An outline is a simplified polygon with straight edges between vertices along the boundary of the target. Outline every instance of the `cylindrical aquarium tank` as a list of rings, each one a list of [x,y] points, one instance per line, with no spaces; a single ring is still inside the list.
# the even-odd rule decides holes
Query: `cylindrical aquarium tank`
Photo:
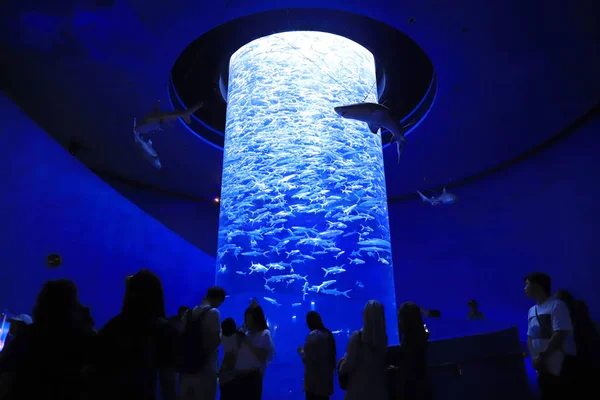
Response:
[[[230,61],[227,115],[223,167],[216,283],[225,288],[229,296],[221,308],[222,318],[233,317],[241,326],[244,311],[254,297],[264,308],[275,341],[276,357],[265,376],[264,399],[302,399],[302,364],[296,350],[308,333],[304,317],[309,310],[317,310],[322,316],[325,324],[335,335],[340,358],[344,353],[350,331],[361,328],[363,306],[370,299],[380,300],[385,306],[390,345],[398,343],[392,261],[381,136],[370,132],[366,123],[341,118],[334,111],[334,107],[366,101],[378,102],[374,57],[366,48],[346,38],[324,32],[284,32],[253,40],[233,54]]]

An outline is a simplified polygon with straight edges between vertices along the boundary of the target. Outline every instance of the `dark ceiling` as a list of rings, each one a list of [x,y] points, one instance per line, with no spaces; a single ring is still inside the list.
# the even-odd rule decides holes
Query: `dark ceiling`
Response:
[[[438,79],[438,93],[431,112],[411,135],[400,165],[396,165],[394,149],[384,149],[388,195],[393,198],[459,181],[493,168],[552,138],[595,105],[600,97],[600,2],[593,0],[570,1],[550,0],[543,3],[503,0],[478,1],[472,0],[443,1],[437,0],[381,1],[266,0],[162,1],[119,0],[101,2],[81,0],[51,2],[33,0],[26,2],[11,1],[0,4],[0,25],[3,62],[2,88],[42,128],[66,147],[72,139],[81,143],[80,160],[94,170],[189,196],[211,198],[219,191],[222,152],[199,139],[177,122],[152,138],[164,167],[155,171],[135,150],[131,131],[133,119],[148,113],[159,99],[163,108],[169,107],[168,90],[170,72],[180,53],[202,34],[229,20],[272,9],[308,7],[336,9],[364,15],[383,22],[405,33],[425,51],[433,63]]]

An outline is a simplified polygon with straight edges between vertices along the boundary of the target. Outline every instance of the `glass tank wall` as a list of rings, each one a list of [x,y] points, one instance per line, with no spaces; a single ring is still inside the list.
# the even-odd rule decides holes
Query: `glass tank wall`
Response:
[[[346,38],[322,32],[284,32],[257,39],[239,49],[230,59],[227,118],[225,134],[216,283],[225,288],[229,296],[221,309],[222,318],[233,317],[241,326],[244,311],[254,297],[264,308],[275,341],[276,356],[265,377],[265,398],[302,398],[302,364],[296,350],[308,333],[304,317],[309,310],[316,310],[321,314],[325,324],[336,336],[339,358],[344,354],[350,332],[362,326],[362,308],[369,299],[379,300],[385,306],[390,345],[398,343],[392,261],[381,136],[370,132],[366,123],[341,118],[334,111],[334,107],[366,101],[378,102],[374,57],[368,50]]]

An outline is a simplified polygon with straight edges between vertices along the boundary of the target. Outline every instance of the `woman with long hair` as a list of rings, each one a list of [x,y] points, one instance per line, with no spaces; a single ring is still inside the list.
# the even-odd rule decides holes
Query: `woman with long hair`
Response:
[[[117,396],[133,400],[152,400],[156,399],[157,373],[160,369],[174,367],[176,329],[168,324],[165,317],[165,310],[163,288],[159,277],[147,269],[143,269],[136,274],[127,278],[125,294],[121,313],[111,319],[99,332],[100,346],[96,392],[99,400]]]
[[[263,378],[267,367],[269,363],[273,358],[275,349],[262,307],[259,305],[252,305],[246,309],[244,317],[244,324],[247,330],[246,335],[241,339],[241,343],[237,355],[235,366],[235,376],[232,388],[235,392],[235,398],[247,400],[260,400],[262,396]]]
[[[309,311],[306,317],[306,321],[309,331],[304,347],[298,347],[298,352],[304,364],[304,391],[306,394],[306,400],[328,400],[333,393],[334,374],[336,365],[336,347],[335,340],[332,333],[324,326],[321,316],[315,311]]]
[[[9,399],[24,399],[37,398],[42,389],[45,398],[72,400],[78,399],[85,386],[85,381],[81,375],[82,368],[91,362],[93,351],[93,340],[78,322],[81,306],[78,299],[78,289],[72,281],[64,279],[45,282],[40,292],[33,310],[33,324],[27,326],[23,333],[16,337],[0,354],[0,397],[4,398],[2,394],[9,394]]]
[[[388,400],[385,365],[388,342],[384,309],[383,305],[379,301],[369,300],[363,310],[363,324],[362,329],[351,334],[345,355],[339,362],[339,375],[348,375],[348,383],[344,400]]]
[[[431,398],[431,392],[428,379],[427,364],[428,334],[425,329],[420,307],[416,304],[412,302],[405,302],[400,307],[398,311],[398,329],[400,337],[400,356],[398,361],[398,365],[394,365],[393,377],[395,398],[406,400],[423,400]]]

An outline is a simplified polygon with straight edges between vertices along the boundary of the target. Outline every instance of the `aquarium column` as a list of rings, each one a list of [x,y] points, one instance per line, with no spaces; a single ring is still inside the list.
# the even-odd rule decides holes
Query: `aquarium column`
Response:
[[[296,348],[306,336],[305,315],[310,310],[318,311],[341,344],[346,340],[349,332],[362,326],[362,308],[369,299],[379,300],[385,305],[390,344],[397,343],[397,329],[392,261],[381,136],[370,132],[366,123],[340,118],[333,107],[366,101],[377,102],[377,89],[374,57],[366,48],[341,36],[319,32],[286,32],[263,37],[246,44],[231,56],[229,68],[229,84],[223,167],[216,281],[229,295],[222,307],[222,318],[233,317],[241,324],[244,310],[255,297],[263,307],[277,342],[277,361],[290,357],[297,363]]]

